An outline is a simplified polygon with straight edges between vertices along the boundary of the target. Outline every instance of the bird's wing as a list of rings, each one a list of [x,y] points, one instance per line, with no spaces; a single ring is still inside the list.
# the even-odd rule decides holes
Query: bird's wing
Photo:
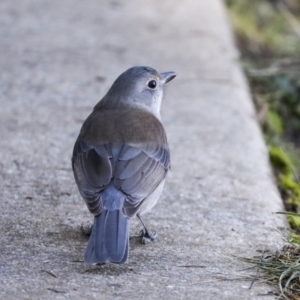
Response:
[[[90,211],[95,214],[101,213],[101,193],[113,179],[114,186],[126,195],[126,200],[123,208],[126,215],[130,217],[135,214],[143,200],[148,197],[165,177],[170,165],[170,156],[169,149],[159,146],[142,145],[144,146],[125,144],[114,145],[109,144],[93,146],[86,143],[78,139],[74,147],[72,163],[76,181],[82,196],[85,200]]]
[[[100,213],[102,208],[101,200],[100,199],[101,193],[107,186],[110,182],[112,177],[112,167],[109,154],[104,145],[95,147],[77,139],[73,150],[72,165],[75,179],[79,189],[80,193],[86,202],[90,212],[96,215]]]
[[[164,179],[170,166],[170,155],[169,150],[160,146],[136,146],[124,144],[119,156],[118,161],[114,170],[114,183],[117,188],[125,193],[127,196],[124,206],[125,214],[130,217],[136,213],[142,203],[157,187]]]

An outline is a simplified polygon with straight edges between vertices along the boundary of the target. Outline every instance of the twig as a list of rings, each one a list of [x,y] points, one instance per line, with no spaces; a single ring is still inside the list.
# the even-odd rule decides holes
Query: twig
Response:
[[[45,270],[42,269],[41,272],[44,272],[52,276],[53,277],[58,278],[58,277],[55,273],[51,271]]]
[[[56,293],[68,293],[66,291],[58,290],[54,288],[47,288],[47,289]]]

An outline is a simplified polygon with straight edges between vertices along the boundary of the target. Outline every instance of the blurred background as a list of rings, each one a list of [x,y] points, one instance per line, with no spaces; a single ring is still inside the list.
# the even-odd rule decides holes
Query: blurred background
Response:
[[[273,166],[277,184],[285,203],[286,210],[298,213],[300,212],[300,188],[299,184],[300,164],[300,0],[227,0],[226,2],[231,20],[235,33],[237,45],[241,52],[241,62],[246,72],[251,89],[257,113],[257,119],[261,124],[267,144],[269,148],[270,159]],[[299,234],[300,218],[288,216],[289,222],[294,230]],[[293,238],[298,239],[296,234]]]

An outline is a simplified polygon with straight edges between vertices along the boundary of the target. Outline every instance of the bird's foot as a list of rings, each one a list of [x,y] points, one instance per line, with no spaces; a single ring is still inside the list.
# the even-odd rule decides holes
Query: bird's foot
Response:
[[[153,241],[157,238],[158,234],[154,231],[155,232],[152,232],[148,230],[142,229],[139,234],[140,235],[135,235],[130,237],[131,241],[132,239],[136,239],[140,240],[140,243],[145,245]]]
[[[140,231],[140,235],[139,236],[141,239],[141,243],[143,244],[147,244],[152,241],[154,241],[157,237],[158,236],[156,232],[152,232],[148,230],[143,229],[143,230]]]
[[[139,237],[141,238],[141,242],[142,244],[146,244],[150,242],[150,241],[154,241],[157,237],[157,233],[155,231],[153,232],[150,231],[147,227],[143,220],[139,214],[137,214],[138,219],[140,220],[144,228],[144,229],[140,231],[140,233]]]
[[[86,236],[90,236],[92,231],[93,225],[91,224],[84,224],[86,225],[81,225],[81,227],[80,228],[82,233]]]

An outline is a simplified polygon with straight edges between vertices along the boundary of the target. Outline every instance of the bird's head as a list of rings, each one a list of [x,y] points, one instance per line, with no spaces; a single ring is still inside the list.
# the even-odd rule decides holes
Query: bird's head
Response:
[[[141,66],[137,66],[129,69],[120,75],[115,81],[105,97],[105,101],[113,101],[122,102],[122,104],[126,104],[142,106],[151,111],[158,116],[160,115],[160,109],[163,96],[164,85],[175,78],[177,74],[174,72],[169,72],[159,73],[153,68]]]

